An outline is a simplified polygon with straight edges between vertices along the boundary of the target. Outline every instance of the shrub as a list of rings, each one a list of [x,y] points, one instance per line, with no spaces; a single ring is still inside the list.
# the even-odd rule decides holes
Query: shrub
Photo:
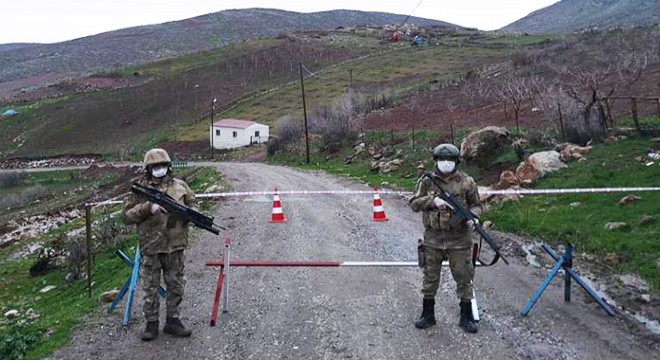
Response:
[[[14,208],[21,207],[25,206],[38,199],[43,198],[51,194],[49,189],[42,185],[35,185],[24,189],[16,194],[9,195],[0,199],[0,208],[5,208],[10,207]]]
[[[0,188],[7,187],[11,187],[16,185],[24,180],[26,176],[25,172],[21,171],[22,172],[15,172],[11,171],[13,172],[8,172],[0,173]]]

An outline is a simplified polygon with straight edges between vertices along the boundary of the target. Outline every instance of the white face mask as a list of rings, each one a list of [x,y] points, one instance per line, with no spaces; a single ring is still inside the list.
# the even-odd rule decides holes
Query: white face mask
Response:
[[[451,173],[455,168],[455,162],[453,161],[449,161],[439,160],[441,161],[437,161],[437,167],[439,171],[445,174]]]
[[[158,166],[160,167],[156,167],[152,168],[152,176],[157,178],[161,178],[167,175],[168,169],[168,167],[166,166]]]

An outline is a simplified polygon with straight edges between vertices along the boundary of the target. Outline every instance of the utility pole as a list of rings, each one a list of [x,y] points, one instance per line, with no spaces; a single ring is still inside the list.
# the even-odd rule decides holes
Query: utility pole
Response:
[[[212,160],[214,157],[214,139],[215,135],[214,122],[214,111],[215,105],[217,101],[217,97],[212,100],[211,107],[211,156]]]
[[[310,163],[309,142],[308,130],[307,119],[306,107],[305,94],[304,84],[303,71],[302,63],[300,61],[299,66],[301,83],[302,99],[303,103],[304,121],[304,126],[306,145],[306,163],[308,164]]]

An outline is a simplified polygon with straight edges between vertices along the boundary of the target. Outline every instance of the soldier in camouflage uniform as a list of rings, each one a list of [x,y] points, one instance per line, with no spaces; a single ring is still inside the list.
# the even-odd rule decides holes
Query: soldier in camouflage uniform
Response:
[[[460,299],[460,317],[459,326],[469,333],[477,333],[477,328],[471,309],[471,301],[473,294],[474,265],[472,261],[472,248],[471,229],[474,224],[470,220],[451,228],[448,221],[453,214],[451,207],[437,195],[441,192],[429,178],[421,177],[417,184],[415,193],[409,202],[414,212],[422,211],[424,235],[420,262],[423,266],[423,282],[422,286],[423,302],[423,311],[421,317],[414,323],[417,328],[424,329],[436,324],[434,308],[436,295],[439,284],[442,261],[448,260],[452,275],[457,285],[457,294]],[[476,182],[465,173],[455,169],[460,160],[459,150],[453,144],[440,144],[432,151],[437,167],[432,175],[438,183],[442,184],[442,188],[477,216],[482,212]]]
[[[188,223],[181,220],[174,214],[168,214],[166,210],[157,204],[150,202],[138,195],[131,193],[124,202],[122,216],[126,224],[135,224],[139,235],[139,243],[142,256],[142,273],[144,296],[143,312],[147,322],[145,331],[140,338],[146,342],[158,337],[160,300],[158,293],[162,273],[168,294],[166,301],[166,323],[163,332],[184,337],[190,336],[192,331],[185,328],[180,319],[180,307],[183,297],[185,284],[184,269],[184,251],[188,245]],[[195,195],[184,181],[171,176],[171,159],[165,150],[156,148],[148,151],[144,157],[145,175],[139,182],[143,185],[154,187],[164,192],[182,204],[195,208],[196,204]]]

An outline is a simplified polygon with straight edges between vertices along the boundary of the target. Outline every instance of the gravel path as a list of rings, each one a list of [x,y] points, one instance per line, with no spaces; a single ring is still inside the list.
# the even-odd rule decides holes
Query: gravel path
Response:
[[[288,219],[286,224],[271,224],[272,197],[254,197],[228,200],[219,205],[216,221],[230,228],[220,236],[200,232],[187,253],[187,286],[182,315],[184,322],[195,330],[191,339],[179,339],[163,334],[154,342],[144,343],[138,339],[145,322],[140,316],[141,298],[139,293],[130,328],[126,331],[121,328],[122,309],[111,315],[92,316],[87,327],[75,332],[71,345],[53,354],[52,359],[408,359],[660,359],[660,342],[621,316],[610,317],[575,288],[572,303],[563,303],[563,281],[557,280],[546,291],[528,317],[521,317],[520,311],[545,275],[544,271],[527,266],[523,257],[509,255],[510,267],[500,262],[494,267],[477,269],[475,287],[481,310],[478,335],[465,334],[458,326],[458,302],[453,281],[448,271],[443,273],[441,290],[437,297],[436,313],[438,325],[427,330],[417,330],[412,324],[421,312],[421,271],[417,268],[232,268],[229,297],[230,312],[220,315],[216,328],[208,326],[219,269],[206,267],[204,262],[221,257],[223,237],[233,238],[232,258],[245,260],[416,261],[416,241],[422,234],[421,216],[412,212],[403,198],[382,196],[388,222],[372,222],[373,200],[371,195],[281,196],[283,210]],[[255,163],[221,163],[220,170],[237,191],[304,190],[369,190],[365,186],[319,172],[307,172]]]

